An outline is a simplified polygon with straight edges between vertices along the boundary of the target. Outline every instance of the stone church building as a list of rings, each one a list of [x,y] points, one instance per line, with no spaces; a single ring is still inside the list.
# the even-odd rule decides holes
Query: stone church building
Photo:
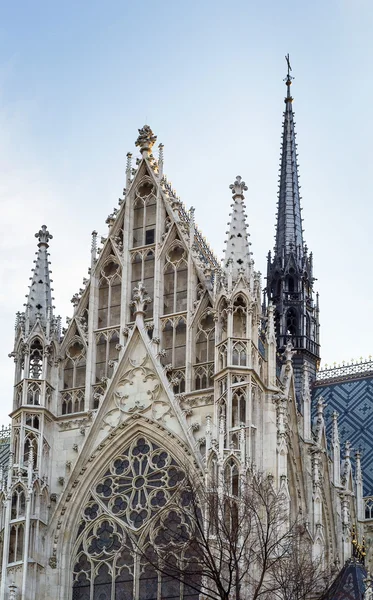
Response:
[[[124,194],[117,209],[107,218],[108,234],[99,245],[95,231],[92,236],[91,267],[83,288],[73,298],[74,311],[64,331],[52,308],[49,245],[52,237],[44,224],[36,235],[38,248],[26,309],[17,315],[14,350],[15,378],[9,459],[1,467],[1,599],[44,600],[156,600],[167,596],[161,577],[136,549],[150,543],[160,524],[160,515],[171,505],[179,469],[187,463],[196,479],[214,468],[228,484],[251,469],[272,475],[274,488],[287,494],[291,516],[302,515],[315,557],[322,556],[324,564],[337,571],[351,555],[351,527],[361,519],[362,477],[358,454],[354,473],[348,445],[341,456],[337,417],[333,415],[331,444],[327,444],[323,399],[311,412],[311,390],[320,361],[319,302],[314,287],[312,255],[303,241],[290,75],[287,76],[275,249],[269,256],[264,302],[260,274],[255,271],[249,247],[244,198],[246,187],[240,176],[233,178],[230,223],[223,263],[217,259],[194,223],[194,209],[186,209],[164,176],[163,144],[154,153],[156,137],[148,125],[140,129],[136,144],[140,155],[134,164],[128,153]],[[181,585],[177,598],[198,599],[198,594],[186,595]]]

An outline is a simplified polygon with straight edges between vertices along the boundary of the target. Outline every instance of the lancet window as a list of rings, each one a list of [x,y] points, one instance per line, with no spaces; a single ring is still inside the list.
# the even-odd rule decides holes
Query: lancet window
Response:
[[[98,319],[97,329],[108,328],[120,324],[121,294],[121,269],[115,256],[109,256],[105,262],[101,270],[101,276],[99,282],[99,296]]]
[[[162,348],[167,353],[163,359],[163,364],[172,364],[173,368],[178,367],[185,366],[186,356],[185,349],[186,351],[186,320],[182,317],[176,317],[162,320]]]
[[[43,346],[39,338],[34,338],[31,344],[30,349],[30,358],[29,377],[33,379],[40,379],[42,375],[43,359]]]
[[[31,449],[32,447],[33,463],[34,467],[37,467],[38,463],[38,435],[32,432],[27,432],[24,439],[23,448],[23,466],[27,466],[30,460],[31,456]]]
[[[108,330],[96,333],[96,382],[100,382],[103,377],[111,377],[114,366],[114,361],[117,360],[120,348],[119,341],[119,328],[117,329],[108,329]]]
[[[9,553],[9,562],[11,563],[21,561],[23,558],[24,534],[24,523],[17,523],[11,525],[10,530]]]
[[[245,298],[241,295],[238,295],[234,301],[233,308],[233,337],[243,338],[247,338],[247,303]]]
[[[289,308],[286,314],[286,326],[287,334],[292,336],[296,336],[298,334],[297,327],[297,314],[295,309],[293,308]]]
[[[228,306],[227,302],[224,297],[219,303],[218,312],[218,340],[219,342],[227,338],[227,333],[228,311]]]
[[[246,425],[246,393],[244,389],[240,388],[236,388],[232,396],[232,427],[239,427],[241,424]]]
[[[25,511],[26,501],[24,488],[20,485],[18,485],[13,492],[12,496],[11,515],[11,519],[17,519],[21,518],[25,516]]]
[[[111,461],[92,489],[91,493],[82,509],[77,531],[72,569],[73,573],[73,600],[131,600],[136,597],[145,599],[174,598],[181,600],[198,600],[198,592],[189,589],[188,578],[194,577],[194,583],[199,586],[198,573],[188,571],[188,561],[195,563],[188,547],[188,539],[183,538],[183,544],[178,543],[177,552],[168,554],[167,561],[173,561],[175,556],[185,567],[185,580],[183,585],[157,571],[154,566],[158,560],[157,548],[163,547],[177,531],[190,531],[190,540],[195,533],[186,524],[185,508],[179,509],[177,500],[172,503],[178,486],[185,476],[184,472],[169,452],[141,435]]]
[[[210,310],[208,308],[198,322],[196,338],[196,355],[194,369],[194,385],[196,390],[207,388],[213,386],[214,363],[215,341],[215,324],[213,316]]]
[[[139,282],[143,282],[146,291],[152,301],[152,302],[147,305],[146,312],[146,316],[151,318],[153,315],[154,280],[155,256],[154,248],[146,248],[141,250],[131,252],[132,269],[131,282],[131,291],[138,286]]]
[[[66,356],[64,368],[64,375],[63,388],[67,389],[85,386],[86,361],[85,353],[85,347],[81,339],[77,337],[74,337],[66,351]]]
[[[236,342],[233,344],[232,357],[232,364],[238,366],[247,366],[247,343],[245,342]]]
[[[166,253],[166,259],[164,269],[164,288],[163,292],[164,302],[164,314],[170,314],[180,312],[185,312],[187,308],[187,284],[188,280],[187,257],[186,251],[180,241],[175,240]]]
[[[139,186],[135,196],[133,215],[133,247],[137,247],[147,245],[155,244],[156,214],[156,202],[154,185],[152,183],[150,179],[146,178]]]

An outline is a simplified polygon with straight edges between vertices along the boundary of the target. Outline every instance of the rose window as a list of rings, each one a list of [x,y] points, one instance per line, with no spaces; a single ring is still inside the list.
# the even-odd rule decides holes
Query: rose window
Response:
[[[167,585],[162,576],[146,558],[151,547],[155,544],[162,546],[170,542],[179,548],[179,555],[184,556],[183,546],[192,536],[192,529],[185,516],[171,500],[186,475],[183,470],[168,452],[141,435],[110,462],[107,468],[92,488],[90,497],[83,507],[77,533],[73,571],[73,600],[128,600],[157,599],[161,589],[163,594]],[[177,593],[177,599],[197,600],[198,594],[183,585]],[[163,510],[169,502],[171,508],[167,511]],[[177,582],[172,582],[173,587],[178,586]]]

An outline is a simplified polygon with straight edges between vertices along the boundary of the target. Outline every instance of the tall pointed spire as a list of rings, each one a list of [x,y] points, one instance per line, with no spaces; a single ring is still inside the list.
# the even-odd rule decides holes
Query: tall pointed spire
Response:
[[[233,183],[229,186],[232,191],[233,198],[232,211],[230,214],[231,218],[229,225],[227,244],[224,262],[225,268],[231,275],[233,282],[237,280],[239,273],[244,273],[248,279],[251,271],[251,262],[247,226],[243,191],[248,189],[245,183],[239,175]]]
[[[290,339],[296,351],[293,362],[298,407],[302,410],[303,382],[304,367],[306,366],[310,377],[310,384],[314,380],[319,360],[319,337],[318,308],[314,302],[313,286],[314,282],[312,257],[304,243],[303,237],[298,177],[298,171],[291,89],[292,81],[290,61],[287,54],[287,73],[285,80],[287,90],[283,123],[280,176],[274,256],[268,255],[267,286],[267,299],[273,302],[276,312],[277,346],[279,350],[283,350]]]
[[[278,208],[275,253],[279,255],[285,250],[285,254],[292,251],[303,255],[303,244],[302,225],[299,190],[297,157],[295,137],[294,118],[292,106],[293,99],[290,90],[293,78],[290,74],[291,70],[289,55],[287,55],[288,72],[285,81],[287,88],[287,94],[285,98],[285,108],[283,124],[279,191]]]
[[[26,307],[26,322],[29,331],[33,327],[38,319],[44,328],[48,322],[52,319],[53,306],[52,305],[51,286],[48,256],[49,240],[53,238],[47,229],[46,225],[42,225],[40,231],[34,235],[39,239],[37,257],[35,261],[35,266],[33,270],[33,275],[27,302]]]

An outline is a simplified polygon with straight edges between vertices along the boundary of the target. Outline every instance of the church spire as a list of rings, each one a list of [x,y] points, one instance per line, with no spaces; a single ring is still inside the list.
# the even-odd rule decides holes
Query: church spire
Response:
[[[53,237],[47,229],[46,225],[42,225],[41,229],[34,235],[39,239],[38,248],[33,274],[25,312],[27,330],[30,331],[38,319],[45,329],[47,322],[51,322],[53,310],[51,293],[49,263],[48,259],[49,255],[48,250],[49,245],[48,243]]]
[[[313,286],[314,282],[312,254],[308,254],[308,250],[303,241],[302,225],[298,179],[298,172],[291,90],[292,81],[290,61],[288,54],[286,57],[288,69],[285,81],[287,88],[283,126],[279,193],[274,256],[268,255],[267,284],[267,297],[275,307],[277,348],[282,352],[290,340],[295,350],[293,362],[297,400],[301,409],[305,395],[303,381],[305,369],[309,373],[311,382],[315,379],[319,358],[319,336],[318,305],[315,306]]]
[[[294,116],[292,107],[293,99],[291,95],[292,76],[289,55],[286,58],[288,67],[288,71],[285,80],[287,88],[287,94],[285,98],[285,108],[283,124],[279,191],[275,254],[280,255],[283,253],[295,252],[299,257],[303,255],[303,244],[302,225],[298,177],[298,171],[294,122]]]
[[[232,210],[230,214],[231,219],[229,225],[228,238],[226,244],[224,265],[226,271],[230,274],[233,282],[237,281],[239,274],[242,273],[248,278],[251,270],[251,262],[247,226],[243,192],[248,189],[245,183],[239,175],[233,183],[229,186],[232,191],[233,203],[231,206]]]

